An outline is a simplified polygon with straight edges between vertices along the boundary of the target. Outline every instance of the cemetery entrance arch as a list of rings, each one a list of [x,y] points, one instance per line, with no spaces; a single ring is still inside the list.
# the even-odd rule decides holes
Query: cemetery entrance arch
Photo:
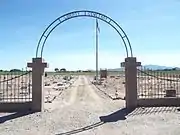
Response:
[[[112,19],[109,17],[101,13],[93,11],[85,10],[78,10],[80,11],[76,11],[70,12],[59,17],[52,22],[45,30],[41,36],[38,43],[36,51],[36,57],[40,57],[42,58],[44,47],[47,39],[56,27],[63,23],[64,22],[73,18],[84,17],[89,17],[98,19],[103,21],[110,25],[119,35],[123,42],[125,49],[126,53],[126,57],[133,57],[132,48],[129,40],[126,33],[124,31],[117,22]],[[129,54],[130,52],[130,56]]]
[[[44,68],[48,67],[47,66],[47,63],[44,62],[42,56],[43,58],[43,51],[47,40],[51,33],[61,24],[71,19],[76,18],[85,17],[94,18],[102,21],[106,23],[112,27],[118,34],[123,43],[125,49],[126,57],[129,58],[133,58],[133,54],[131,45],[127,35],[117,22],[112,19],[104,14],[98,12],[86,10],[78,10],[80,11],[75,11],[67,13],[59,17],[49,24],[42,34],[39,40],[37,45],[35,58],[33,58],[32,63],[28,63],[28,67],[31,67],[32,69],[32,78],[34,85],[33,84],[34,87],[32,88],[35,94],[34,95],[33,106],[34,110],[38,110],[38,111],[42,110],[43,104],[44,102],[42,97],[43,91],[42,83],[43,77],[42,73],[44,73]],[[38,77],[39,79],[39,80],[37,79]],[[38,85],[38,89],[37,87]]]

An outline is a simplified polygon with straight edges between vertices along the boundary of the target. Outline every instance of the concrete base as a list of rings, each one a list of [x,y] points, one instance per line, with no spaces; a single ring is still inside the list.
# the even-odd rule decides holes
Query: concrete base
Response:
[[[22,102],[24,103],[0,103],[0,112],[16,112],[27,111],[31,110],[32,104],[32,102],[24,102],[26,103]]]
[[[137,101],[138,107],[156,107],[171,106],[180,106],[180,98],[165,98],[155,99],[157,98],[153,99],[149,99],[145,98],[147,99],[138,99]]]

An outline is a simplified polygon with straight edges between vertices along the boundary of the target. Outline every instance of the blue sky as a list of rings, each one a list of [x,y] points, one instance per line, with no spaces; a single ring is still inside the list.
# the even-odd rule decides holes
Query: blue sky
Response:
[[[107,15],[119,23],[129,37],[133,49],[133,53],[142,64],[155,64],[167,66],[180,66],[180,52],[180,0],[119,0],[75,0],[31,0],[27,1],[23,0],[0,0],[0,53],[1,69],[22,68],[26,67],[26,63],[32,59],[35,55],[37,43],[44,29],[54,20],[58,17],[68,12],[76,10],[84,10],[84,9],[97,11]],[[91,18],[76,18],[67,21],[56,28],[47,40],[44,50],[43,57],[49,64],[49,70],[53,70],[55,67],[62,68],[66,68],[70,70],[83,69],[95,69],[95,20]],[[125,56],[125,49],[117,33],[108,25],[103,22],[99,21],[100,30],[99,39],[99,68],[116,68],[120,67],[120,62],[124,61]]]

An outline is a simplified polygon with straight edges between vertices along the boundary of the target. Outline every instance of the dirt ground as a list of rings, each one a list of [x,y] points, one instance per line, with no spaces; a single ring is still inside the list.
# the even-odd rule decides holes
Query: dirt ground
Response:
[[[45,108],[44,112],[40,112],[31,114],[24,114],[12,113],[14,114],[4,113],[0,114],[0,135],[65,135],[79,134],[80,135],[110,135],[108,134],[117,135],[162,135],[180,135],[180,112],[177,110],[180,108],[169,107],[163,108],[138,108],[134,111],[130,112],[124,109],[125,104],[124,100],[113,100],[107,96],[90,82],[91,78],[87,76],[80,76],[73,79],[72,83],[66,83],[68,87],[60,89],[61,84],[57,88],[58,78],[55,84],[55,79],[49,79],[52,87],[48,86],[44,87],[46,92],[45,96],[47,100],[45,100]],[[49,94],[49,99],[47,98]]]
[[[108,95],[106,96],[112,99],[124,99],[125,95],[125,78],[122,74],[121,76],[114,75],[110,76],[106,77],[108,78],[101,79],[100,84],[96,85],[95,86],[106,95]],[[96,81],[94,81],[94,84],[96,84]]]

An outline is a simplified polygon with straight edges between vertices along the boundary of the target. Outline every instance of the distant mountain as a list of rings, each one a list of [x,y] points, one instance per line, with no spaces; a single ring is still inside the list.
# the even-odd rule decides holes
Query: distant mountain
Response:
[[[154,65],[150,64],[151,65],[144,65],[143,67],[147,69],[156,70],[170,69],[175,68],[175,67],[162,66],[158,65]]]
[[[155,70],[159,70],[168,69],[176,68],[176,70],[180,70],[180,68],[178,67],[171,67],[165,66],[155,65],[149,64],[151,65],[144,65],[143,67],[147,69]],[[116,68],[112,69],[108,69],[108,71],[122,71],[125,69],[121,68]]]

